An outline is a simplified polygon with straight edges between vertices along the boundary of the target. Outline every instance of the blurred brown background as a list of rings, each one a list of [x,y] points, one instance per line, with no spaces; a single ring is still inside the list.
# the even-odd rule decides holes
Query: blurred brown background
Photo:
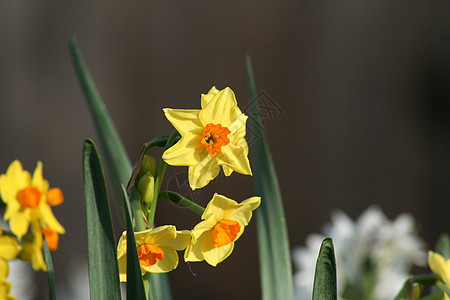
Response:
[[[84,203],[81,168],[81,149],[85,137],[97,140],[93,125],[72,67],[67,45],[70,35],[76,34],[81,50],[132,159],[136,159],[141,145],[156,136],[169,134],[173,129],[162,113],[162,108],[200,108],[200,93],[205,93],[214,85],[220,89],[231,86],[242,109],[248,105],[244,57],[251,54],[258,89],[264,91],[280,110],[264,119],[283,194],[292,247],[302,245],[307,234],[319,231],[333,210],[341,209],[354,218],[371,204],[378,204],[391,219],[402,212],[411,212],[416,218],[420,235],[432,246],[440,232],[449,231],[450,129],[449,75],[450,23],[448,1],[395,2],[391,1],[323,1],[319,2],[269,1],[232,1],[222,2],[196,1],[111,1],[107,4],[89,1],[17,1],[1,0],[0,8],[0,173],[4,172],[11,161],[17,158],[32,172],[38,159],[44,162],[44,176],[51,184],[62,188],[66,198],[64,205],[54,208],[54,213],[67,230],[53,256],[58,289],[70,283],[73,267],[87,260]],[[203,263],[180,264],[178,269],[169,274],[175,299],[260,299],[255,223],[253,221],[230,257],[215,268]],[[253,195],[251,177],[235,174],[229,178],[220,178],[192,197],[204,206],[215,191],[240,201]],[[161,201],[157,213],[157,224],[173,224],[189,230],[198,220],[194,214]],[[42,299],[47,291],[45,273],[38,275]],[[187,169],[170,167],[166,177],[167,181]],[[116,236],[123,230],[117,225]]]

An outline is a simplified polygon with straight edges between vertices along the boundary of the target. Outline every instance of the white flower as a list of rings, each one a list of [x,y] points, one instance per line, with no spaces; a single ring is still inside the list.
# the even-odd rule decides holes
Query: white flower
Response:
[[[294,250],[293,258],[298,270],[295,276],[296,300],[311,299],[315,267],[317,257],[321,242],[325,236],[332,237],[336,255],[338,294],[340,299],[344,299],[343,294],[350,289],[357,290],[363,288],[362,279],[367,272],[363,267],[369,263],[373,265],[371,269],[376,275],[372,293],[374,299],[381,300],[393,298],[409,275],[408,272],[413,265],[424,265],[426,261],[426,255],[423,241],[414,234],[414,219],[408,214],[399,215],[394,221],[389,221],[378,207],[369,207],[355,222],[341,211],[334,212],[331,217],[331,223],[324,226],[323,235],[315,234],[306,237],[306,247],[301,247]]]

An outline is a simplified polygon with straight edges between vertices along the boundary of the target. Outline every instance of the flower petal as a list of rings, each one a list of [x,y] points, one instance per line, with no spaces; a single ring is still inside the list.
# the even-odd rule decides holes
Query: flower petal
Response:
[[[155,228],[139,232],[135,232],[135,237],[137,246],[144,244],[144,243],[153,245],[158,246],[160,242],[161,242],[167,239],[171,240],[176,238],[176,227],[172,225],[166,225],[160,226]]]
[[[37,188],[38,188],[42,195],[46,194],[46,193],[48,189],[49,185],[48,181],[43,178],[43,167],[41,162],[39,160],[33,174],[33,176],[31,180],[31,185]]]
[[[11,217],[9,223],[11,230],[19,239],[24,235],[27,233],[29,226],[29,220],[28,220],[26,212],[22,211],[18,211],[17,213],[12,216]]]
[[[227,127],[230,124],[236,120],[236,119],[241,113],[237,105],[237,102],[234,93],[231,89],[227,87],[216,94],[214,96],[205,107],[203,107],[199,114],[199,118],[204,127],[209,123],[220,124]]]
[[[218,156],[219,165],[224,165],[239,173],[246,175],[252,175],[252,173],[248,157],[243,148],[239,148],[232,144],[229,144],[222,148],[223,153]]]
[[[208,92],[207,94],[202,94],[201,97],[201,105],[202,109],[217,95],[220,91],[213,86]]]
[[[204,212],[201,219],[205,219],[214,218],[217,222],[223,219],[224,219],[224,212],[226,209],[230,209],[238,205],[239,204],[235,201],[222,195],[215,193],[213,197],[209,203],[208,203]]]
[[[250,198],[245,200],[235,206],[232,207],[225,210],[224,215],[224,219],[233,219],[237,221],[242,225],[247,226],[252,216],[252,211],[256,209],[260,205],[261,201],[261,197],[252,197]]]
[[[58,221],[54,215],[49,205],[45,202],[41,202],[39,206],[40,217],[43,222],[44,223],[49,227],[58,233],[62,234],[66,233],[64,228]]]
[[[175,249],[176,250],[180,251],[185,249],[190,242],[191,240],[191,232],[187,230],[182,230],[184,231],[177,231],[176,234],[176,238],[174,239],[169,239],[161,240],[157,246],[161,248],[166,247],[170,247]]]
[[[234,248],[234,242],[231,243],[218,248],[213,245],[212,234],[206,234],[201,243],[201,250],[203,254],[205,261],[211,265],[214,266],[221,262],[229,256],[232,252]]]
[[[199,163],[199,156],[202,151],[205,150],[203,145],[200,142],[200,135],[196,135],[192,133],[188,132],[183,134],[182,138],[174,145],[168,149],[164,152],[162,157],[165,162],[170,165],[177,166],[193,166]]]
[[[179,260],[177,252],[173,248],[169,247],[159,247],[163,250],[164,254],[164,258],[153,265],[148,267],[141,267],[148,272],[155,273],[162,273],[169,272],[176,268]]]
[[[203,130],[203,126],[199,119],[199,114],[200,110],[186,109],[174,109],[166,108],[162,110],[164,111],[166,117],[172,124],[182,136],[187,132],[195,132]]]
[[[197,164],[193,166],[189,166],[188,172],[189,184],[193,190],[204,187],[213,179],[218,175],[220,171],[220,167],[214,157],[211,156],[207,151],[203,151],[202,154],[203,158],[200,159]]]

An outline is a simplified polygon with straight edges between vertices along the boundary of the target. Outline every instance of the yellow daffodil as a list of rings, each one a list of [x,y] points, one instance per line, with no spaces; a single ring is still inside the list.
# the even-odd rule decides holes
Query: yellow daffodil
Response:
[[[4,259],[0,258],[0,299],[8,300],[12,300],[17,299],[9,294],[11,288],[11,284],[10,283],[6,281],[6,279],[9,273],[9,266],[8,262]]]
[[[440,276],[443,282],[449,287],[450,287],[450,259],[445,260],[443,256],[439,254],[432,251],[429,251],[428,256],[428,263],[431,270],[435,273]],[[445,292],[444,294],[444,299],[446,300],[450,300],[450,298]]]
[[[208,204],[201,218],[203,221],[196,225],[194,229],[191,231],[192,239],[185,252],[185,261],[200,261],[204,260],[214,267],[225,259],[232,253],[234,247],[234,243],[242,234],[246,225],[248,224],[252,216],[252,211],[256,209],[260,204],[260,197],[253,197],[239,203],[216,193]]]
[[[61,190],[58,188],[49,189],[49,184],[47,180],[44,180],[42,173],[42,163],[38,162],[32,178],[29,172],[23,170],[21,163],[16,159],[8,168],[6,174],[0,175],[0,194],[3,201],[6,205],[6,209],[4,219],[9,220],[9,224],[12,232],[20,239],[28,230],[30,222],[38,219],[44,224],[60,234],[65,233],[64,229],[54,216],[52,211],[49,205],[57,205],[63,202],[63,196]]]
[[[252,174],[248,158],[248,146],[245,138],[247,116],[242,113],[238,107],[234,93],[229,87],[220,91],[213,87],[207,94],[203,94],[201,98],[201,110],[187,109],[164,109],[166,117],[181,135],[181,139],[173,146],[164,152],[163,157],[164,161],[170,165],[179,166],[188,166],[189,183],[192,189],[202,188],[218,175],[221,165],[227,177],[234,171],[247,175]]]
[[[163,273],[168,272],[176,268],[178,264],[178,255],[176,250],[180,251],[185,249],[190,242],[191,236],[189,231],[177,231],[175,226],[169,225],[143,231],[135,232],[136,245],[142,274],[143,276],[146,272],[157,273]],[[119,270],[120,281],[127,281],[126,275],[127,237],[125,231],[120,238],[117,249],[117,255]]]

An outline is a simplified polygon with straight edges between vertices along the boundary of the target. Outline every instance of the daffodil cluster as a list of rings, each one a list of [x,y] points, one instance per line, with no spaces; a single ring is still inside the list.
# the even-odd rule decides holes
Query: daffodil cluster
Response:
[[[3,231],[0,227],[0,299],[16,299],[9,294],[10,284],[5,280],[9,272],[8,260],[16,259],[20,259],[24,261],[31,261],[34,270],[47,270],[44,260],[42,251],[44,234],[50,250],[56,250],[58,246],[59,234],[64,234],[65,230],[53,214],[51,207],[63,203],[64,199],[62,192],[59,188],[50,188],[48,181],[43,178],[43,167],[41,162],[38,162],[32,176],[28,171],[24,170],[20,161],[14,160],[10,165],[5,173],[0,175],[0,194],[3,205],[6,206],[3,219],[8,222],[10,232]]]
[[[205,261],[212,266],[216,266],[232,253],[236,241],[240,238],[251,219],[252,213],[260,204],[260,197],[252,197],[239,203],[222,195],[215,193],[205,208],[198,205],[172,191],[161,192],[160,188],[166,165],[187,166],[189,184],[192,190],[204,187],[219,174],[221,166],[226,176],[230,176],[233,171],[248,175],[252,174],[248,157],[248,146],[245,138],[247,117],[239,108],[233,91],[229,88],[219,90],[214,87],[207,93],[201,96],[201,110],[164,108],[165,115],[177,131],[167,139],[166,147],[158,167],[155,159],[146,153],[142,154],[128,186],[128,190],[137,190],[141,200],[141,211],[135,212],[136,233],[134,232],[138,257],[143,277],[147,273],[162,273],[171,271],[177,267],[179,260],[177,252],[185,250],[183,259],[187,262]],[[154,218],[156,203],[159,198],[166,198],[190,209],[200,215],[201,221],[191,230],[179,230],[173,225],[154,227]],[[120,236],[117,248],[117,256],[121,281],[126,281],[127,231]],[[145,153],[154,145],[150,141],[145,148]]]

